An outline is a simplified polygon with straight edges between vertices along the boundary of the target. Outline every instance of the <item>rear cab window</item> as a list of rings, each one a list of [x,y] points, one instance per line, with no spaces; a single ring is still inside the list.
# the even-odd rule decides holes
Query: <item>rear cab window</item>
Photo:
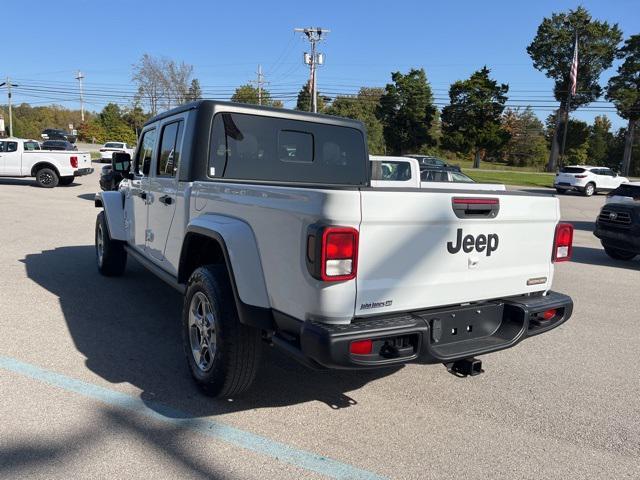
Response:
[[[372,173],[371,178],[372,180],[395,181],[407,181],[411,180],[411,165],[409,162],[393,161],[372,161]]]
[[[24,149],[25,151],[29,151],[40,150],[40,145],[38,142],[32,141],[25,141],[24,144]]]
[[[369,164],[364,136],[360,130],[348,127],[257,115],[234,113],[217,113],[214,118],[211,131],[209,163],[207,173],[208,177],[235,180],[286,182],[314,184],[365,186],[367,181]]]

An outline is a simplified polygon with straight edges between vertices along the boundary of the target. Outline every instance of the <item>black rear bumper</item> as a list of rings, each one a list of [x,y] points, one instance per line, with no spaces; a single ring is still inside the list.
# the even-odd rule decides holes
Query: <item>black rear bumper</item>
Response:
[[[81,176],[88,175],[94,172],[94,169],[92,168],[82,168],[74,171],[74,176]]]
[[[594,235],[600,239],[602,243],[607,246],[626,251],[640,253],[640,224],[634,229],[623,230],[600,225],[601,224],[597,223]]]
[[[348,369],[375,368],[406,363],[413,361],[424,363],[447,363],[512,347],[524,339],[553,329],[565,322],[572,315],[573,303],[569,296],[550,291],[547,296],[523,296],[491,301],[480,304],[442,308],[357,319],[346,325],[333,325],[317,322],[300,322],[299,335],[287,335],[286,349],[292,352],[297,350],[300,358],[326,368]],[[371,339],[373,347],[371,354],[353,354],[350,350],[351,342]],[[557,313],[546,321],[540,315],[554,308]],[[278,344],[286,343],[280,338]]]

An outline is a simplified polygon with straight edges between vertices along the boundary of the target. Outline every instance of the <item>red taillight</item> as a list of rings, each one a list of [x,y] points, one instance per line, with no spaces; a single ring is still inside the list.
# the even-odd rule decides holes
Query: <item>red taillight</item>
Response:
[[[549,320],[555,317],[557,313],[557,310],[555,309],[550,309],[542,313],[542,319],[545,320]]]
[[[349,280],[355,278],[357,270],[358,230],[348,227],[327,227],[322,231],[321,256],[321,265],[320,276],[323,281],[340,281]]]
[[[76,156],[72,156],[71,155],[70,160],[71,167],[76,168],[78,167],[78,157]]]
[[[578,179],[582,178],[586,178],[588,176],[586,175],[575,175],[575,178],[580,178]]]
[[[553,250],[552,259],[555,262],[569,261],[572,253],[573,229],[573,225],[566,223],[559,223],[556,227]]]
[[[356,341],[350,343],[350,354],[363,355],[371,354],[373,347],[373,343],[371,339],[364,340]]]

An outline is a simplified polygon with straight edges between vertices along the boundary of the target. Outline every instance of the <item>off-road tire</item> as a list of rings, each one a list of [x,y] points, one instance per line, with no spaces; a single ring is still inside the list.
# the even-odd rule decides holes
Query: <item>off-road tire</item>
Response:
[[[74,182],[75,178],[74,176],[66,176],[64,177],[60,177],[59,180],[59,185],[66,186],[71,184]]]
[[[39,169],[36,173],[36,183],[39,187],[46,188],[53,188],[57,186],[59,182],[59,178],[57,173],[52,169],[46,167]]]
[[[96,261],[99,272],[105,276],[121,276],[124,272],[127,260],[127,253],[124,247],[124,242],[111,239],[103,210],[98,215],[96,221],[95,239],[96,255]]]
[[[258,367],[262,344],[260,330],[240,323],[233,293],[226,268],[218,265],[208,265],[196,269],[190,277],[185,295],[182,316],[182,337],[184,350],[191,374],[204,393],[214,397],[228,397],[237,396],[249,388],[253,381]],[[203,295],[209,303],[210,311],[213,317],[210,321],[214,328],[211,335],[215,337],[214,353],[211,358],[209,368],[205,370],[197,363],[192,348],[192,334],[201,339],[201,333],[195,332],[199,329],[190,323],[190,315],[196,294],[201,300]]]

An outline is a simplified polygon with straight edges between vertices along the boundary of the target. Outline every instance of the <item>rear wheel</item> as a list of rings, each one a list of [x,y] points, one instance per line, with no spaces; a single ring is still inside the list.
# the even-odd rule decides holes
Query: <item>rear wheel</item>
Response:
[[[111,239],[106,222],[104,211],[101,211],[98,215],[96,221],[95,239],[96,259],[99,272],[105,276],[121,276],[125,270],[127,258],[127,254],[123,242]]]
[[[226,268],[215,265],[199,267],[190,277],[184,301],[182,317],[183,345],[188,364],[192,375],[200,387],[206,394],[217,397],[235,396],[249,388],[255,377],[261,350],[261,331],[240,323]]]
[[[626,251],[611,247],[605,244],[603,244],[604,249],[606,254],[610,257],[617,260],[626,260],[624,261],[632,260],[637,254],[633,252]]]
[[[588,183],[585,187],[583,192],[585,196],[589,197],[593,195],[596,191],[595,184],[591,183]]]
[[[39,187],[46,188],[53,188],[57,186],[59,182],[59,178],[57,174],[53,169],[47,168],[42,168],[36,172],[36,182]]]
[[[65,186],[69,185],[73,183],[75,178],[74,176],[66,176],[64,177],[60,177],[59,182],[59,184]]]

